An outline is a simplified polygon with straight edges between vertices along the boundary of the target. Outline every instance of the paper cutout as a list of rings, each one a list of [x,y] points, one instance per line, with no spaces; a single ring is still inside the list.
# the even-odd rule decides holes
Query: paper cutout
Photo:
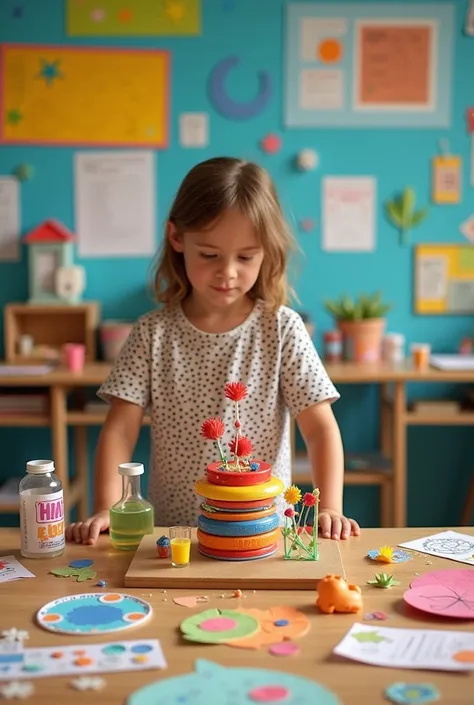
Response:
[[[250,636],[260,630],[259,621],[249,614],[234,610],[226,610],[210,609],[185,619],[181,624],[180,628],[183,635],[186,640],[204,643],[225,643]]]
[[[63,597],[48,603],[39,610],[36,616],[38,624],[49,631],[58,633],[79,635],[97,633],[103,634],[132,628],[137,624],[142,624],[152,616],[152,606],[140,598],[135,596],[117,593],[86,593]]]
[[[178,605],[185,607],[191,608],[195,607],[198,603],[207,602],[209,598],[206,596],[186,596],[180,597],[173,598],[173,602]]]
[[[410,589],[404,593],[404,600],[412,606],[423,611],[442,616],[461,618],[474,619],[474,571],[470,570],[447,570],[433,571],[417,578],[411,582]]]
[[[31,683],[25,682],[12,681],[0,685],[0,694],[2,698],[7,699],[25,699],[32,695],[34,691],[34,687]]]
[[[287,606],[276,606],[267,610],[251,609],[241,610],[246,614],[248,614],[257,619],[260,625],[260,630],[252,636],[236,641],[232,641],[229,645],[235,648],[239,648],[256,649],[273,644],[280,643],[287,640],[294,640],[307,634],[310,628],[310,623],[306,615],[295,608]]]
[[[474,245],[474,214],[465,221],[461,224],[460,228],[460,232]]]
[[[245,102],[239,102],[235,101],[228,95],[225,83],[229,72],[240,63],[240,59],[234,56],[230,56],[218,62],[212,70],[209,79],[209,97],[216,110],[222,114],[225,118],[236,120],[243,120],[252,118],[263,112],[267,106],[272,96],[272,88],[270,74],[266,71],[259,71],[258,75],[259,83],[259,89],[255,98]]]
[[[299,223],[299,227],[303,232],[308,233],[314,230],[315,226],[315,221],[310,218],[303,218]]]
[[[459,656],[460,654],[472,652],[474,657],[474,633],[469,632],[427,629],[406,629],[380,626],[374,631],[373,627],[362,623],[355,623],[334,650],[335,654],[364,663],[392,668],[426,669],[456,671],[465,671],[474,670],[474,661],[470,661],[468,656]]]
[[[436,687],[430,684],[420,684],[394,683],[385,689],[384,693],[387,699],[392,702],[402,705],[421,705],[439,700],[440,695]]]
[[[84,691],[92,690],[97,691],[101,690],[105,686],[106,682],[103,678],[100,677],[82,676],[71,681],[70,684],[75,690]]]
[[[456,561],[469,564],[474,565],[474,537],[453,531],[444,531],[430,536],[399,544],[400,546],[431,555],[450,559]],[[474,273],[474,259],[472,269]]]
[[[281,138],[274,134],[269,134],[264,138],[262,139],[260,144],[262,151],[268,154],[275,154],[280,151],[282,146],[282,142]]]
[[[271,645],[268,650],[271,655],[278,656],[290,656],[295,655],[299,653],[301,649],[299,645],[293,642],[282,642],[280,643]]]
[[[435,157],[432,162],[432,199],[435,204],[455,204],[460,203],[461,199],[462,165],[462,158],[459,156],[453,156],[449,154]]]
[[[182,113],[179,117],[179,123],[180,145],[186,148],[204,148],[208,146],[209,142],[209,114],[204,113]]]
[[[297,167],[302,171],[312,171],[316,169],[319,163],[319,157],[316,151],[312,149],[305,149],[298,153],[296,160]]]
[[[4,556],[0,558],[0,582],[5,582],[15,580],[22,578],[33,578],[36,576],[23,566],[12,554],[8,556]],[[0,254],[1,250],[1,218],[0,220]],[[1,185],[1,178],[0,181],[0,203],[2,194]],[[0,205],[0,217],[2,214],[1,203]]]
[[[89,559],[76,559],[78,560],[73,560],[69,562],[69,567],[78,569],[79,568],[87,568],[93,565],[93,560]]]
[[[413,556],[406,551],[395,549],[390,546],[385,546],[374,550],[369,550],[367,554],[371,560],[383,563],[403,563],[412,560]]]
[[[474,571],[467,569],[446,569],[442,570],[432,571],[416,577],[410,583],[410,588],[423,587],[429,585],[435,585],[452,589],[461,592],[474,592]]]
[[[94,579],[96,576],[96,572],[90,568],[86,567],[82,568],[59,567],[61,568],[54,568],[49,572],[56,577],[75,577],[77,582],[82,582],[86,580]]]
[[[92,676],[95,674],[109,672],[140,671],[166,668],[167,666],[159,641],[155,639],[144,639],[88,644],[62,646],[25,648],[17,643],[5,643],[0,641],[0,669],[4,675],[2,677],[12,680],[23,680],[59,676],[83,676],[79,681],[79,689],[86,689],[87,684],[90,688],[100,680]]]
[[[168,144],[169,55],[167,51],[42,45],[26,45],[4,44],[0,49],[0,103],[6,107],[0,118],[0,143],[56,145],[124,146],[162,148]]]
[[[375,578],[368,581],[366,583],[375,587],[385,589],[389,589],[394,586],[400,585],[400,581],[394,579],[393,575],[384,572],[375,574]]]
[[[153,703],[187,702],[190,692],[192,705],[219,705],[232,699],[233,705],[249,705],[249,703],[282,703],[290,696],[300,705],[342,705],[336,695],[312,680],[291,674],[276,671],[253,668],[227,668],[209,661],[197,660],[195,666],[196,672],[157,681],[138,690],[127,699],[127,705],[149,705]]]
[[[147,0],[129,0],[128,6],[121,0],[99,0],[96,7],[87,2],[79,4],[74,0],[67,0],[67,31],[70,36],[114,36],[118,37],[133,36],[195,36],[201,34],[201,0],[160,0],[160,2],[151,2]]]

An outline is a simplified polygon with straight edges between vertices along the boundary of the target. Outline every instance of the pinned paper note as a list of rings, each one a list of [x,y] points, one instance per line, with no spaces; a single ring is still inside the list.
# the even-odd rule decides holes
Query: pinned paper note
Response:
[[[179,121],[180,146],[187,148],[203,148],[209,145],[209,117],[208,113],[181,113]]]
[[[336,177],[327,177],[323,179],[322,196],[322,246],[325,251],[372,251],[375,246],[375,214],[376,182],[374,178],[361,176],[348,178]]]
[[[18,180],[15,177],[0,177],[0,261],[17,261],[20,256],[20,193]]]
[[[458,156],[445,155],[447,156],[438,156],[433,159],[432,166],[432,199],[435,204],[455,204],[461,202],[462,164],[462,158]]]

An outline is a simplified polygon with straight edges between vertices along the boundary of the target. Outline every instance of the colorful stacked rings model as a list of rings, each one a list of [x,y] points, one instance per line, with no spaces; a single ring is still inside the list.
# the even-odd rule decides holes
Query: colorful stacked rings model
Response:
[[[201,529],[197,529],[197,536],[199,549],[215,549],[228,552],[253,551],[260,549],[267,548],[278,542],[279,536],[279,529],[274,529],[263,534],[252,536],[242,536],[238,537],[226,536],[217,536],[205,533]]]
[[[272,467],[267,463],[258,461],[254,464],[258,465],[258,470],[247,472],[230,472],[222,468],[222,462],[215,462],[207,467],[207,479],[212,485],[239,487],[245,487],[263,484],[269,480],[271,476]]]
[[[227,521],[229,522],[216,521],[200,515],[198,518],[198,528],[205,532],[220,537],[229,537],[254,536],[268,532],[278,528],[279,522],[278,514],[274,513],[272,515],[258,519],[254,519],[247,521]]]
[[[204,503],[201,507],[208,506],[214,509],[220,509],[230,511],[248,511],[250,512],[263,509],[269,509],[274,506],[271,498],[269,499],[265,499],[254,501],[246,501],[238,502],[213,500]]]
[[[201,506],[201,515],[215,521],[246,521],[254,519],[258,519],[269,516],[275,512],[275,508],[271,507],[265,509],[247,512],[224,511],[208,510]]]
[[[284,491],[284,484],[281,479],[273,476],[268,481],[261,484],[241,487],[215,485],[211,483],[206,479],[200,479],[195,482],[195,490],[198,495],[210,500],[215,500],[231,502],[245,502],[273,498],[280,494]]]
[[[272,555],[276,552],[278,546],[277,542],[267,547],[246,551],[230,551],[208,548],[199,544],[198,549],[201,554],[206,557],[227,561],[242,561],[255,560],[261,558],[265,558]]]

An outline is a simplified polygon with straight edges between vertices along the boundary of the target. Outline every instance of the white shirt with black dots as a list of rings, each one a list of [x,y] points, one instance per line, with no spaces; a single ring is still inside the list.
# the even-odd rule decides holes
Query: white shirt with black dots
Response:
[[[286,488],[291,481],[290,415],[294,418],[305,409],[325,400],[336,401],[340,396],[329,378],[300,315],[284,305],[274,313],[266,311],[262,302],[257,301],[250,315],[240,326],[228,332],[216,334],[199,331],[186,317],[180,305],[161,309],[142,316],[136,323],[109,376],[97,392],[100,397],[109,402],[116,397],[149,409],[151,417],[151,463],[148,495],[155,508],[155,524],[166,526],[177,524],[196,526],[201,500],[194,492],[194,482],[204,475],[207,465],[220,459],[214,445],[200,436],[201,425],[206,418],[219,417],[225,422],[226,431],[221,443],[230,457],[228,445],[234,434],[234,404],[224,396],[225,383],[241,381],[248,387],[248,396],[238,404],[242,434],[252,440],[255,458],[271,463],[273,474],[282,479]],[[280,496],[277,504],[280,517],[285,504]]]

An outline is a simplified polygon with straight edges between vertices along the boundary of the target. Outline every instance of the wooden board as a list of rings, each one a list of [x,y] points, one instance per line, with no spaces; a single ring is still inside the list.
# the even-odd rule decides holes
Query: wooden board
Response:
[[[320,539],[320,561],[300,561],[284,560],[282,546],[273,556],[260,560],[237,562],[214,560],[202,556],[197,549],[196,531],[193,530],[190,565],[184,568],[173,568],[170,559],[160,559],[157,554],[156,541],[162,534],[168,535],[168,527],[155,527],[155,534],[144,536],[126,574],[124,583],[126,587],[169,588],[247,589],[288,590],[315,590],[317,580],[329,573],[344,575],[343,565],[337,542],[329,539]]]

